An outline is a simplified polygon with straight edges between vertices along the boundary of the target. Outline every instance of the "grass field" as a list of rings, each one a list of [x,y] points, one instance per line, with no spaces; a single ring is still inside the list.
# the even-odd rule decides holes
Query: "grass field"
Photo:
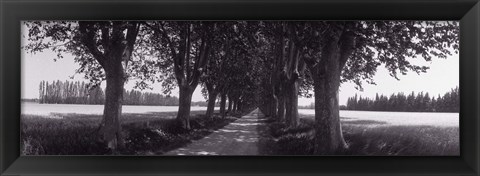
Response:
[[[206,119],[203,115],[205,111],[193,111],[191,120],[192,130],[188,131],[182,130],[174,119],[176,112],[162,112],[134,114],[122,114],[122,128],[125,141],[125,148],[114,153],[107,148],[98,134],[98,126],[101,120],[102,115],[68,114],[50,114],[48,118],[37,115],[22,115],[21,124],[21,154],[26,155],[108,155],[112,154],[123,155],[160,155],[171,150],[184,146],[195,140],[201,139],[216,130],[237,119],[232,117],[225,119],[218,118]],[[396,125],[389,125],[384,122],[371,120],[355,120],[343,118],[342,126],[345,139],[349,146],[347,150],[335,153],[339,155],[376,155],[381,156],[385,155],[408,156],[434,156],[459,155],[459,127],[415,125],[406,126]],[[258,145],[262,155],[313,155],[314,132],[312,115],[301,115],[301,122],[298,127],[290,128],[281,123],[270,121],[266,125],[258,126],[258,128],[267,128],[259,131],[265,131],[261,136]]]
[[[98,126],[102,117],[101,115],[69,114],[51,114],[48,119],[43,116],[33,115],[22,115],[21,124],[21,153],[24,155],[105,155],[109,154],[130,155],[159,155],[170,150],[186,145],[192,141],[203,137],[235,120],[233,117],[208,119],[203,116],[204,111],[191,111],[191,122],[192,130],[188,131],[180,129],[175,118],[177,112],[165,112],[141,114],[123,114],[121,119],[122,123],[122,130],[125,141],[125,148],[115,153],[109,150],[101,140],[101,136],[98,135]]]
[[[346,121],[342,123],[342,128],[345,139],[349,147],[346,151],[340,151],[335,154],[342,155],[370,155],[383,156],[387,155],[404,156],[448,156],[460,154],[459,139],[459,127],[421,126],[399,126],[381,125],[383,122],[364,120],[358,120],[356,121]],[[261,151],[267,155],[309,155],[313,154],[314,133],[313,126],[313,118],[308,115],[301,115],[301,124],[295,128],[287,128],[284,124],[276,122],[270,122],[267,126],[267,134],[264,134],[261,140]]]

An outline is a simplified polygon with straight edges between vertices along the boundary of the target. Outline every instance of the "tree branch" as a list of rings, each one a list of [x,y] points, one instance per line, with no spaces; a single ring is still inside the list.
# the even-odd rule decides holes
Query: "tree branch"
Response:
[[[354,32],[350,31],[347,31],[343,32],[341,37],[340,38],[340,50],[339,65],[340,71],[341,71],[352,54],[355,48],[355,37],[356,39]]]
[[[203,70],[206,65],[207,57],[208,59],[207,54],[209,53],[210,47],[210,41],[209,37],[211,37],[210,33],[211,33],[210,29],[208,27],[203,28],[205,33],[202,37],[202,42],[200,48],[200,52],[196,60],[194,68],[194,72],[193,72],[191,81],[190,82],[190,86],[196,86],[198,83],[200,77],[203,72]]]
[[[79,21],[79,29],[82,35],[81,40],[83,44],[104,69],[106,65],[105,62],[105,55],[101,51],[100,52],[96,46],[95,37],[94,22]]]
[[[183,69],[183,65],[185,61],[185,55],[187,48],[186,43],[187,31],[184,29],[182,29],[180,33],[180,37],[179,50],[178,54],[174,57],[173,56],[174,62],[174,66],[175,76],[179,85],[182,86],[184,85],[185,77],[184,71]]]
[[[102,33],[101,37],[102,43],[102,47],[103,45],[105,55],[108,55],[110,46],[109,44],[110,40],[110,31],[108,27],[104,26],[103,25],[101,29]]]
[[[141,22],[139,23],[143,24],[151,29],[155,32],[159,34],[164,41],[166,41],[169,48],[172,54],[172,57],[175,58],[177,57],[177,53],[174,47],[174,45],[172,41],[166,32],[166,30],[162,24],[159,24],[159,28],[155,27],[151,25],[146,22]],[[160,28],[162,29],[159,29]]]
[[[127,68],[128,64],[128,63],[131,59],[132,54],[134,49],[135,41],[136,43],[136,38],[139,32],[140,26],[141,24],[137,22],[131,22],[127,28],[127,32],[126,39],[127,42],[126,47],[124,53],[126,54],[125,63],[125,68]]]
[[[192,24],[188,24],[185,26],[186,32],[186,44],[185,61],[183,64],[184,75],[186,75],[186,79],[188,83],[189,82],[193,73],[191,72],[190,61],[191,44],[191,40]]]

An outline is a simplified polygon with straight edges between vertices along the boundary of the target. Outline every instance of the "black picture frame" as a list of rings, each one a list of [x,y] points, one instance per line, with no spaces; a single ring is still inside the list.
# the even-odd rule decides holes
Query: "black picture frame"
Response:
[[[479,94],[480,5],[477,0],[293,0],[143,0],[137,1],[123,0],[0,0],[0,55],[0,175],[213,175],[396,175],[480,175],[479,113]],[[20,156],[19,148],[20,94],[20,20],[145,20],[328,20],[459,20],[461,27],[460,72],[460,92],[461,100],[460,123],[461,156],[437,157],[323,156],[250,156],[246,157],[238,156],[147,156]]]

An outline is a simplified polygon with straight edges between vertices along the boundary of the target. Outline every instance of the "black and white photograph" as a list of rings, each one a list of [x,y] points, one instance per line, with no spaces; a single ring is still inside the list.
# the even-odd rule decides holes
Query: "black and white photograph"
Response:
[[[460,26],[459,21],[229,21],[21,21],[21,92],[20,155],[27,156],[62,155],[178,156],[218,155],[235,156],[284,156],[288,155],[327,156],[460,156],[460,89],[459,85],[460,71]]]

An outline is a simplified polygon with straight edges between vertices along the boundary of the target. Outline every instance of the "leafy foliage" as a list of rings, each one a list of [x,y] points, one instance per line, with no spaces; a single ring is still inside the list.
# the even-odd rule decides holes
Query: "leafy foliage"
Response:
[[[353,49],[352,53],[348,58],[342,70],[342,81],[352,81],[362,90],[361,84],[364,81],[371,84],[375,84],[373,77],[378,66],[383,65],[389,70],[391,76],[397,78],[398,73],[405,74],[410,70],[416,73],[426,72],[429,67],[416,65],[412,61],[419,58],[430,61],[434,58],[444,58],[454,53],[458,53],[459,45],[459,27],[458,22],[450,21],[348,21],[344,22],[328,21],[320,21],[318,22],[294,22],[296,32],[297,44],[305,48],[302,52],[307,64],[313,67],[318,65],[321,54],[321,48],[325,47],[327,38],[334,36],[339,37],[345,37],[348,33],[353,39],[350,44]]]
[[[120,32],[131,28],[134,23],[117,21],[97,21],[95,22],[85,21],[26,21],[22,23],[28,28],[28,35],[27,39],[28,43],[24,44],[22,48],[28,52],[33,54],[49,50],[57,54],[53,60],[62,59],[65,55],[69,55],[73,56],[75,62],[79,64],[79,68],[75,72],[83,74],[85,79],[90,80],[89,85],[95,87],[101,84],[106,78],[104,67],[107,66],[100,63],[99,58],[104,58],[114,55],[112,50],[120,48],[114,48],[114,42],[118,42],[124,40],[134,40],[133,52],[133,57],[129,60],[122,61],[124,69],[126,70],[125,77],[135,77],[141,80],[140,73],[134,71],[150,72],[148,70],[137,69],[146,63],[140,56],[144,51],[145,47],[139,47],[144,45],[144,37],[147,33],[142,27],[138,26],[141,36],[131,39],[127,39],[128,35]],[[140,82],[138,87],[146,86]],[[121,36],[114,36],[114,33],[118,35],[119,31]],[[126,47],[124,43],[119,46]]]

